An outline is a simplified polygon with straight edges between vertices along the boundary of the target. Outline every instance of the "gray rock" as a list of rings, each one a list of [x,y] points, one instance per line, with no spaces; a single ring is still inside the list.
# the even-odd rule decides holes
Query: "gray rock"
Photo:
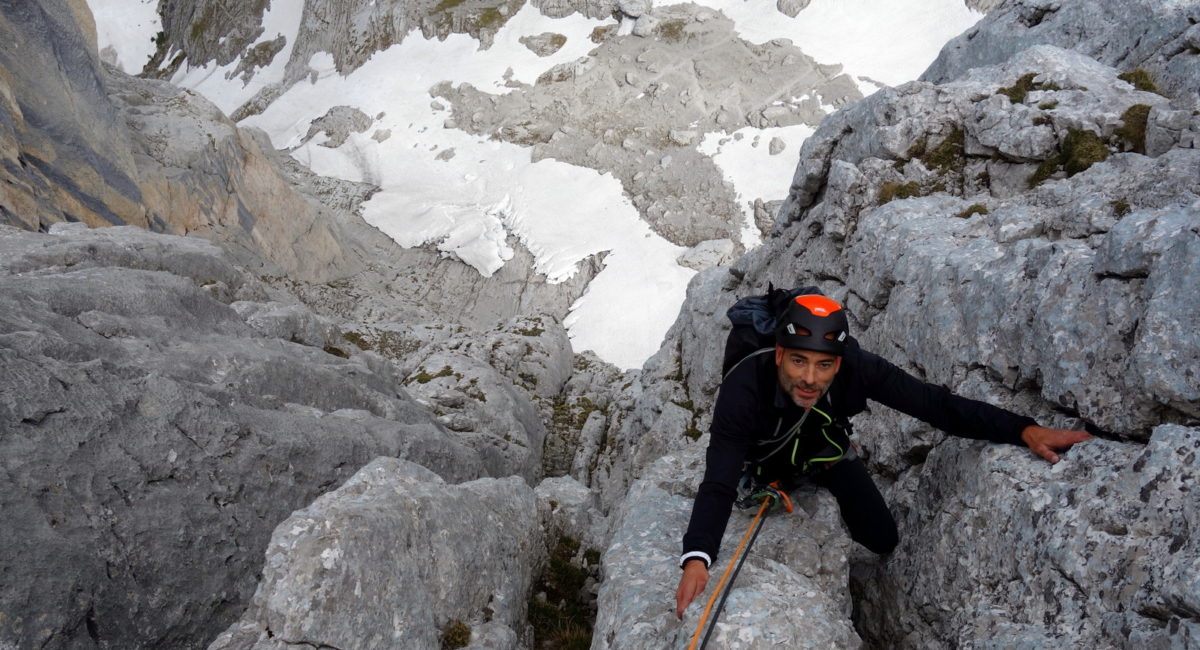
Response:
[[[1005,61],[1022,50],[1042,43],[1076,51],[1109,66],[1119,66],[1122,73],[1141,68],[1154,78],[1160,90],[1173,97],[1190,97],[1193,104],[1200,99],[1200,68],[1197,64],[1196,48],[1190,45],[1190,29],[1200,18],[1200,9],[1193,3],[1168,0],[1104,0],[1082,3],[1047,0],[1012,0],[993,10],[976,25],[946,45],[921,79],[935,83],[943,83],[959,78],[968,70]]]
[[[893,506],[909,514],[902,523],[902,544],[859,590],[862,628],[868,640],[904,639],[901,647],[953,648],[985,641],[1005,647],[1189,647],[1200,638],[1189,613],[1200,600],[1194,568],[1199,548],[1187,529],[1196,516],[1194,452],[1200,441],[1199,429],[1166,425],[1156,428],[1147,445],[1093,441],[1072,450],[1058,466],[1025,462],[1023,450],[954,440],[934,449],[925,465],[904,478],[903,503]],[[953,557],[971,559],[966,564],[945,561]]]
[[[792,18],[794,18],[810,4],[811,0],[777,0],[776,6],[778,11]]]
[[[616,4],[619,11],[628,16],[636,19],[648,14],[653,9],[653,4],[652,0],[618,0]]]
[[[334,348],[339,345],[344,345],[344,340],[337,326],[300,305],[289,305],[275,302],[265,303],[238,301],[230,305],[250,326],[265,337],[287,340],[309,346],[320,348]]]
[[[87,229],[57,228],[52,236],[5,229],[0,235],[0,411],[0,483],[0,542],[6,549],[0,568],[8,578],[0,589],[0,609],[7,623],[0,630],[0,642],[59,647],[96,643],[116,647],[197,646],[228,626],[249,599],[270,529],[293,509],[302,506],[377,455],[403,456],[457,481],[479,477],[484,470],[477,455],[448,436],[418,404],[395,388],[397,381],[386,369],[307,345],[265,336],[203,286],[215,280],[240,297],[265,300],[262,287],[241,275],[218,248],[201,239],[156,235],[134,228]]]
[[[769,144],[769,151],[770,155],[778,155],[784,151],[786,147],[786,143],[779,137],[773,137]]]
[[[719,265],[727,265],[732,261],[735,250],[735,243],[727,238],[720,240],[710,240],[702,242],[680,255],[677,261],[680,265],[700,271]]]
[[[654,36],[655,28],[662,22],[661,19],[650,13],[646,13],[637,17],[633,23],[632,34],[639,37],[648,38]]]
[[[262,580],[250,606],[240,621],[212,642],[210,650],[245,648],[283,648],[300,644],[344,648],[439,647],[441,632],[455,622],[487,628],[471,647],[492,647],[500,639],[514,644],[506,647],[529,647],[516,641],[524,635],[529,578],[545,560],[532,489],[518,479],[484,479],[452,486],[420,466],[391,458],[377,458],[339,487],[279,523],[267,548]]]
[[[566,42],[566,38],[564,35],[550,32],[545,32],[537,35],[520,37],[519,42],[524,45],[540,57],[550,56],[559,50]]]
[[[373,121],[371,117],[354,107],[342,105],[333,107],[319,118],[312,120],[303,141],[307,142],[318,134],[323,134],[326,138],[320,145],[332,148],[337,148],[344,144],[352,133],[362,133],[369,129]]]
[[[569,476],[546,478],[535,489],[541,526],[548,540],[555,540],[564,535],[580,541],[582,548],[607,548],[608,520],[600,511],[597,496],[593,491]]]
[[[421,362],[416,371],[403,381],[407,391],[431,410],[454,437],[477,452],[488,475],[499,477],[518,474],[534,485],[541,476],[542,447],[546,436],[545,427],[529,396],[515,387],[491,366],[456,352],[435,352]]]

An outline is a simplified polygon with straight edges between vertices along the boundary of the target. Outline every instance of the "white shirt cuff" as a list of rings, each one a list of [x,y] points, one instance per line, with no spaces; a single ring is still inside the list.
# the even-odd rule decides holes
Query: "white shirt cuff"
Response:
[[[682,568],[687,561],[692,558],[700,558],[705,564],[706,568],[712,565],[712,559],[708,554],[701,551],[692,551],[682,555],[679,562],[679,566]]]

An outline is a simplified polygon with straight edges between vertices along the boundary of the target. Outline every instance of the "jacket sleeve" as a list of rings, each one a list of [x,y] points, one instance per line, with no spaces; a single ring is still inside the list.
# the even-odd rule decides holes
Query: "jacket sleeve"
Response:
[[[752,438],[752,426],[763,417],[755,395],[753,381],[739,381],[750,372],[736,372],[723,383],[715,406],[709,445],[706,454],[706,466],[704,476],[695,499],[688,527],[683,539],[683,553],[702,552],[715,561],[732,508],[743,466]]]
[[[955,395],[945,388],[919,380],[881,357],[861,349],[862,387],[867,397],[925,422],[954,436],[1025,446],[1019,435],[1026,426],[1036,424],[1035,420],[983,402]]]

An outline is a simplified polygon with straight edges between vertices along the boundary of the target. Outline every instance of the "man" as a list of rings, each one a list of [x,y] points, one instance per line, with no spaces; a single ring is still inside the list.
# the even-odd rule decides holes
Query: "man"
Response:
[[[790,301],[775,330],[775,351],[746,358],[731,370],[723,382],[715,406],[705,474],[694,503],[680,561],[683,572],[676,594],[678,616],[704,590],[743,475],[754,484],[780,480],[787,487],[803,477],[830,490],[837,500],[842,517],[853,540],[879,555],[891,552],[898,542],[897,528],[883,498],[849,442],[849,417],[864,410],[867,398],[896,409],[954,435],[1026,446],[1053,464],[1060,459],[1055,452],[1092,437],[1085,432],[1047,429],[1033,420],[988,404],[956,396],[944,389],[918,380],[875,354],[864,351],[849,335],[846,314],[839,303],[822,295],[801,295]]]

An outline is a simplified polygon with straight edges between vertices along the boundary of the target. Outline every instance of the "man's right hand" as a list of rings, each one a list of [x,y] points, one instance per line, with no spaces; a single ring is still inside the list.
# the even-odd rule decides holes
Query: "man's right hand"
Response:
[[[676,594],[676,614],[678,619],[682,619],[684,611],[693,600],[704,591],[709,575],[708,569],[702,560],[696,559],[687,562],[684,566],[683,573]]]

